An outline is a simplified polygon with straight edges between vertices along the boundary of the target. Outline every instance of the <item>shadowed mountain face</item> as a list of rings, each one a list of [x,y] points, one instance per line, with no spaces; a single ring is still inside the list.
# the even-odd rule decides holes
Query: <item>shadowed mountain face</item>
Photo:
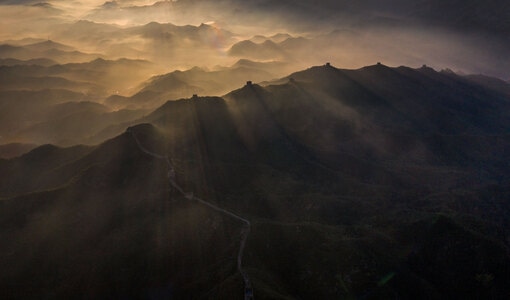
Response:
[[[480,76],[461,76],[448,71],[437,72],[429,68],[370,66],[356,70],[343,70],[327,65],[296,72],[285,78],[260,85],[250,83],[221,97],[199,97],[170,101],[144,117],[117,127],[121,134],[95,147],[58,148],[47,144],[17,158],[0,161],[0,185],[1,263],[0,286],[5,298],[67,298],[81,295],[85,298],[196,298],[239,299],[243,292],[242,279],[235,267],[242,224],[180,195],[168,182],[166,161],[147,154],[143,149],[168,157],[176,173],[176,182],[185,190],[252,221],[242,266],[250,276],[257,299],[419,298],[428,299],[463,298],[507,299],[510,280],[509,231],[510,156],[510,86],[503,81]],[[168,74],[152,82],[173,77],[179,74]]]

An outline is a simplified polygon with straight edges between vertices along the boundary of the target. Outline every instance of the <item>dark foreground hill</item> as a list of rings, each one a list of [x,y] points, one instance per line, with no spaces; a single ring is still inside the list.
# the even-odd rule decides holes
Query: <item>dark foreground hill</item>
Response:
[[[510,174],[509,160],[510,104],[508,83],[482,77],[461,77],[450,72],[377,65],[357,70],[340,70],[328,65],[299,72],[264,87],[251,83],[222,97],[200,97],[167,102],[126,132],[95,147],[59,148],[47,145],[12,160],[0,160],[0,178],[10,178],[0,184],[0,265],[0,287],[4,298],[65,299],[69,298],[186,299],[195,298],[240,299],[244,288],[235,263],[243,224],[183,197],[168,184],[165,161],[143,153],[134,137],[148,150],[169,157],[179,185],[203,199],[241,215],[253,223],[242,262],[253,283],[256,299],[442,299],[446,298],[505,299],[510,296],[509,216]]]

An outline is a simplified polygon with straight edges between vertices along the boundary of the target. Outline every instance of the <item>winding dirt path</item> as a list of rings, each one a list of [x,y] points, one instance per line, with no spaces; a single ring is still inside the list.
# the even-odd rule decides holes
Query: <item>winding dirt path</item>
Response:
[[[167,166],[167,177],[170,184],[184,196],[187,200],[194,200],[216,211],[224,214],[240,221],[244,224],[241,235],[240,245],[237,257],[237,268],[243,279],[245,288],[244,297],[245,300],[254,299],[253,294],[253,289],[248,274],[242,269],[242,261],[246,242],[251,230],[251,225],[250,221],[232,212],[208,202],[193,195],[193,192],[186,192],[176,183],[175,179],[176,175],[175,170],[168,157],[168,156],[155,153],[148,150],[141,144],[133,131],[128,127],[127,132],[131,134],[139,149],[146,154],[160,160],[164,160]]]

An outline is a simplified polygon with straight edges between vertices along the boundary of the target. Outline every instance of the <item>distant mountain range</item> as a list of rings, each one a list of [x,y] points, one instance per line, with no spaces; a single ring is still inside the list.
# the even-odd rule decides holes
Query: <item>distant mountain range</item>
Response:
[[[94,98],[82,93],[73,92],[68,90],[50,89],[44,89],[37,91],[28,91],[24,90],[12,91],[0,91],[0,144],[22,143],[27,144],[40,144],[51,143],[68,146],[83,143],[98,143],[103,140],[87,140],[98,132],[112,125],[140,118],[146,112],[142,110],[129,110],[121,109],[114,111],[107,107],[96,102],[91,102]]]
[[[3,59],[4,65],[0,67],[0,76],[3,80],[0,86],[0,102],[3,106],[5,115],[0,127],[0,144],[19,143],[37,144],[52,143],[69,146],[79,143],[96,144],[113,135],[108,128],[138,119],[150,109],[154,109],[166,101],[188,97],[194,94],[212,94],[221,95],[244,84],[245,80],[261,81],[279,77],[292,68],[288,64],[280,62],[261,62],[241,60],[229,67],[217,67],[213,70],[195,68],[185,71],[177,71],[164,75],[155,76],[144,83],[147,77],[161,68],[143,60],[118,59],[114,61],[100,58],[84,63],[55,64],[46,59],[23,61],[12,59]],[[84,108],[77,114],[64,111],[60,114],[51,114],[57,105],[61,106],[67,102],[68,107],[76,105]],[[104,97],[108,112],[104,111],[90,110],[90,101],[102,104]],[[120,94],[134,94],[129,97]],[[103,135],[102,131],[111,133]]]
[[[0,65],[3,66],[27,65],[51,66],[57,64],[57,62],[50,59],[42,58],[36,59],[22,60],[10,58],[3,58],[1,59],[0,60]]]
[[[389,12],[381,5],[359,7],[344,3],[345,9],[340,9],[333,3],[321,7],[307,3],[297,4],[306,14],[287,12],[278,4],[268,1],[260,4],[259,8],[249,9],[251,4],[237,4],[227,9],[225,14],[232,14],[251,25],[237,28],[235,20],[222,21],[218,18],[208,17],[193,25],[176,25],[173,18],[169,17],[159,22],[150,21],[122,26],[98,19],[63,22],[51,26],[51,41],[34,38],[7,41],[0,45],[0,59],[28,60],[41,58],[50,59],[60,64],[90,61],[97,58],[116,60],[124,58],[147,60],[162,68],[150,75],[177,69],[187,69],[197,66],[211,68],[217,65],[228,66],[238,59],[265,60],[277,60],[295,64],[295,70],[328,61],[351,68],[356,68],[381,60],[390,65],[420,65],[424,63],[440,68],[448,67],[468,73],[480,73],[507,79],[509,63],[505,56],[510,47],[503,29],[490,31],[482,28],[470,28],[483,21],[472,21],[473,25],[441,25],[441,21],[424,21],[414,15],[426,11],[420,8],[403,8],[402,12]],[[272,17],[262,22],[255,11],[267,11],[276,5],[280,10],[273,10]],[[177,14],[188,4],[173,4],[169,2],[159,5],[166,6],[180,6],[169,11],[170,16]],[[191,6],[189,13],[193,11],[194,5],[210,7],[213,12],[223,4],[198,2]],[[121,18],[126,9],[121,6],[110,12]],[[299,20],[296,27],[285,24],[287,17]],[[87,49],[87,53],[78,51],[66,44],[72,45],[78,49]],[[239,13],[230,11],[239,5]],[[144,6],[136,8],[142,11],[149,8]],[[327,11],[329,5],[334,5]]]
[[[50,41],[46,41],[42,42],[39,42],[22,46],[16,46],[5,44],[0,45],[0,58],[10,58],[24,60],[39,58],[51,59],[61,63],[78,62],[84,62],[89,61],[101,56],[98,54],[87,54],[74,50],[72,47]]]
[[[448,70],[438,72],[426,66],[416,69],[405,67],[392,68],[378,64],[354,70],[338,69],[329,64],[313,67],[261,85],[249,82],[221,97],[195,97],[167,102],[145,116],[108,130],[117,135],[95,146],[58,147],[46,144],[16,158],[0,160],[0,203],[0,261],[5,271],[0,273],[0,289],[6,299],[72,298],[77,295],[89,298],[200,298],[237,299],[243,296],[243,282],[235,266],[242,224],[178,193],[169,185],[167,165],[147,151],[168,157],[176,172],[175,179],[184,190],[251,220],[252,228],[246,247],[243,265],[250,277],[256,298],[303,299],[381,298],[428,299],[461,298],[506,299],[510,282],[510,258],[508,247],[510,207],[507,202],[510,191],[510,85],[502,80],[481,76],[460,76]],[[56,105],[53,113],[93,110],[105,112],[104,107],[90,102]],[[185,80],[186,72],[176,72],[154,78],[146,87],[154,88]],[[208,73],[196,68],[197,76],[212,80]]]
[[[251,80],[255,82],[263,81],[272,78],[276,78],[284,72],[292,69],[291,65],[287,63],[276,61],[259,62],[245,59],[241,59],[229,67],[218,67],[213,70],[208,70],[196,67],[185,71],[176,71],[166,74],[155,76],[151,78],[146,82],[141,85],[139,91],[129,97],[113,95],[106,99],[105,103],[113,107],[154,108],[169,100],[174,100],[182,98],[186,98],[194,94],[207,95],[222,95],[244,84],[247,80]]]

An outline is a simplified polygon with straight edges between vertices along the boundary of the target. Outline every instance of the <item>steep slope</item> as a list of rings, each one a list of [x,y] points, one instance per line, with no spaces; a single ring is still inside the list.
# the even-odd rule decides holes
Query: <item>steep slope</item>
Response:
[[[66,183],[72,176],[68,177],[67,174],[57,174],[60,176],[49,176],[53,171],[80,158],[91,151],[93,148],[82,146],[76,146],[69,148],[61,148],[51,145],[43,145],[19,157],[9,160],[4,161],[0,164],[1,174],[11,174],[2,180],[0,191],[0,197],[4,198],[16,195],[54,189]],[[28,171],[32,175],[29,177],[24,177]]]
[[[438,132],[446,134],[473,134],[485,131],[498,132],[508,132],[507,114],[509,102],[507,97],[496,92],[488,90],[461,77],[448,72],[437,72],[425,66],[414,70],[406,67],[392,68],[379,64],[357,70],[340,70],[326,66],[322,68],[314,68],[304,72],[294,74],[290,76],[298,81],[309,81],[309,84],[319,85],[322,90],[336,98],[342,99],[344,103],[361,113],[368,113],[367,109],[373,109],[376,122],[383,126],[389,125],[412,131],[424,133]],[[503,128],[487,128],[484,120]],[[402,123],[404,115],[407,123]],[[385,113],[393,114],[387,117]],[[440,121],[449,123],[443,125]]]
[[[65,162],[55,169],[41,168],[43,175],[39,177],[34,169],[33,179],[40,178],[38,188],[32,193],[1,201],[2,227],[1,235],[4,241],[1,248],[3,255],[2,264],[7,272],[2,272],[0,283],[6,299],[19,297],[28,298],[46,296],[51,289],[53,297],[62,298],[75,297],[77,293],[91,297],[198,297],[223,282],[223,293],[229,294],[232,288],[241,287],[229,277],[236,273],[234,259],[228,259],[237,252],[235,237],[240,231],[229,219],[210,212],[202,207],[167,192],[164,167],[156,160],[140,151],[130,134],[126,133],[117,138],[106,142],[92,151],[80,155],[77,159]],[[140,126],[133,129],[143,142],[151,141],[156,142],[162,137],[152,127]],[[40,147],[20,160],[27,160],[30,156],[44,164],[59,165],[45,157],[46,150]],[[41,267],[35,269],[29,266],[34,263]],[[58,175],[64,175],[61,182],[57,180]],[[24,265],[21,261],[32,262]],[[77,267],[69,268],[74,263]],[[214,295],[220,292],[210,292]]]

